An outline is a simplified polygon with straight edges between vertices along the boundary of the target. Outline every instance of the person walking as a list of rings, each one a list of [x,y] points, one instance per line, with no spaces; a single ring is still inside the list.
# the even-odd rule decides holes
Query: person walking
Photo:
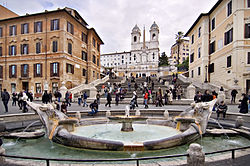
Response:
[[[231,92],[231,104],[234,103],[235,103],[236,96],[238,93],[239,92],[235,89],[234,88]]]
[[[120,96],[118,91],[116,91],[116,96],[115,98],[116,104],[117,107],[119,103],[119,96]]]
[[[176,90],[176,93],[178,100],[181,100],[182,90],[181,86],[179,85]]]
[[[166,90],[164,94],[164,104],[167,105],[168,103],[168,96],[169,90]]]
[[[243,93],[242,96],[242,100],[240,100],[241,103],[239,107],[240,107],[240,111],[238,112],[243,113],[245,113],[243,114],[248,113],[248,105],[247,101],[248,103],[248,98],[247,94]]]
[[[10,97],[10,96],[6,89],[5,88],[2,94],[2,101],[5,108],[5,111],[7,114],[8,110],[8,104]]]
[[[97,104],[100,105],[100,100],[101,96],[99,92],[98,90],[96,96]]]
[[[44,104],[48,104],[48,103],[50,99],[50,97],[48,93],[47,94],[47,90],[46,89],[42,97],[42,101]],[[24,91],[23,94],[24,96]]]
[[[171,105],[173,101],[173,97],[172,90],[169,90],[168,97],[169,104]]]
[[[12,106],[16,106],[17,97],[17,93],[15,92],[13,92],[12,95]]]
[[[49,94],[49,102],[52,103],[52,98],[53,96],[51,91],[50,90],[48,96]]]
[[[78,105],[80,106],[82,102],[82,97],[81,92],[78,96]]]
[[[86,90],[83,95],[83,107],[85,107],[85,105],[88,106],[87,101],[88,96],[87,95]]]
[[[67,104],[67,106],[71,106],[70,99],[69,100],[70,93],[67,91],[65,95],[65,101]]]
[[[144,103],[145,107],[143,108],[148,108],[148,102],[147,104],[148,100],[148,93],[146,89],[144,96]]]
[[[110,91],[107,95],[107,104],[106,102],[105,106],[109,105],[109,107],[111,107],[111,103],[112,99]]]

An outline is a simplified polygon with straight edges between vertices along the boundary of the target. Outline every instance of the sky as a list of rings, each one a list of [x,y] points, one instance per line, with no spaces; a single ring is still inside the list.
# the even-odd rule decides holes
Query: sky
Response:
[[[175,42],[175,34],[179,31],[186,33],[201,13],[207,13],[218,0],[21,0],[0,0],[0,4],[20,15],[30,14],[42,12],[45,10],[55,10],[59,8],[69,7],[77,10],[90,27],[95,28],[100,37],[104,41],[104,45],[101,46],[101,54],[117,52],[130,51],[131,47],[131,36],[132,28],[137,24],[142,32],[144,25],[146,30],[146,41],[149,40],[149,30],[154,21],[158,24],[160,31],[159,37],[160,53],[165,52],[169,56],[171,47]]]

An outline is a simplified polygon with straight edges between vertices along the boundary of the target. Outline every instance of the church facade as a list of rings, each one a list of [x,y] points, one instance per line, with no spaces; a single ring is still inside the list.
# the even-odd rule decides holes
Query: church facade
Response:
[[[149,31],[150,35],[150,40],[146,42],[145,33],[145,28],[144,26],[143,33],[143,38],[141,42],[141,36],[142,36],[140,28],[136,25],[135,26],[132,30],[131,37],[131,51],[127,52],[119,52],[107,54],[102,54],[101,57],[101,65],[106,68],[110,68],[114,70],[119,76],[139,76],[137,77],[146,76],[156,76],[158,72],[159,52],[159,29],[158,25],[154,22],[151,26]]]

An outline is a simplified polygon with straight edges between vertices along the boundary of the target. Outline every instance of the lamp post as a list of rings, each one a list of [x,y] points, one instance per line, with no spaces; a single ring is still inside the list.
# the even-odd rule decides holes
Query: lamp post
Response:
[[[205,83],[209,82],[207,80],[207,70],[208,66],[206,64],[205,69],[205,79],[204,83]]]

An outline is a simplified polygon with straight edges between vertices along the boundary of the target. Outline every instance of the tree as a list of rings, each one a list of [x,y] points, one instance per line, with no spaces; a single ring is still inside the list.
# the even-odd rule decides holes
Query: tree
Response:
[[[168,58],[166,54],[165,53],[164,51],[159,58],[159,67],[162,66],[168,66],[169,64]]]
[[[177,53],[177,71],[178,69],[179,62],[180,56],[180,46],[184,39],[183,40],[184,34],[184,33],[180,31],[178,32],[177,33],[175,39],[176,39],[177,47],[178,48]]]
[[[189,67],[189,56],[187,59],[182,62],[182,64],[177,65],[177,67],[179,70],[188,71]]]

